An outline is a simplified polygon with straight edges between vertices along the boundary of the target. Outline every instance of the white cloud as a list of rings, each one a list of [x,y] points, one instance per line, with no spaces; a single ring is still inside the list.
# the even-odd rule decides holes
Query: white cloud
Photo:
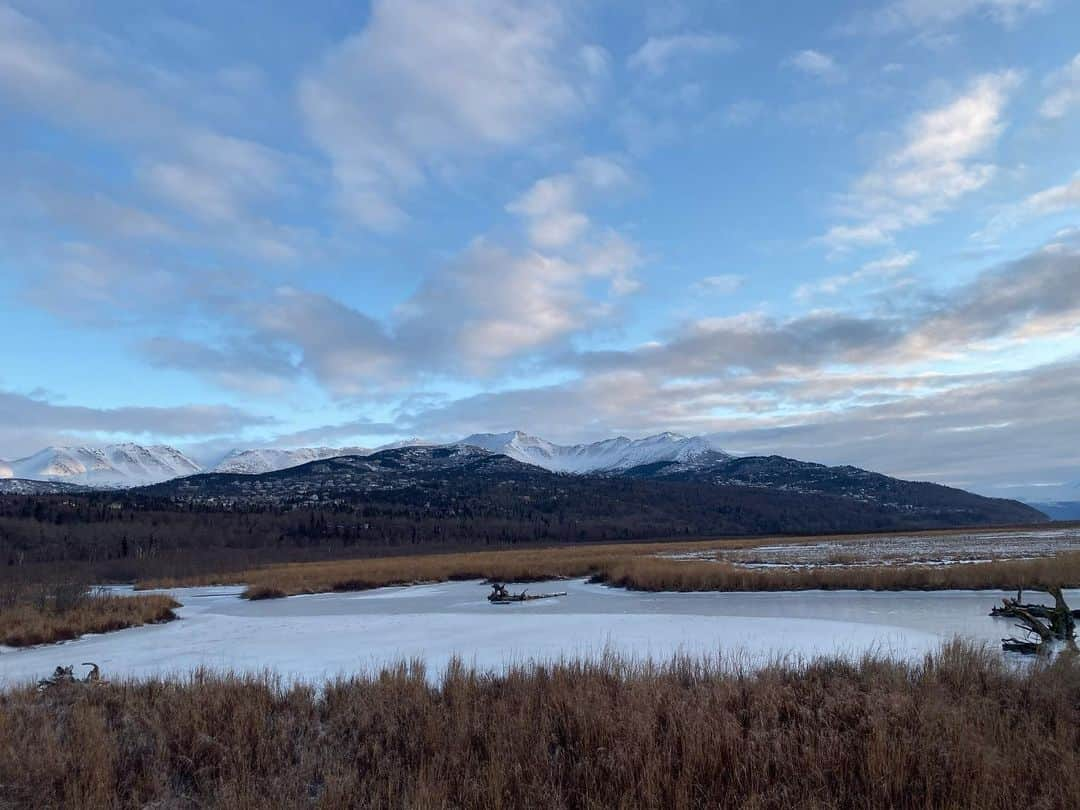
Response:
[[[736,127],[749,126],[759,119],[765,111],[765,106],[763,102],[751,99],[745,99],[728,104],[724,109],[721,116],[723,123],[729,126]]]
[[[126,133],[126,137],[142,137],[149,133],[164,133],[173,120],[168,111],[137,90],[101,74],[108,65],[98,56],[96,63],[85,54],[52,38],[50,32],[30,18],[7,6],[0,5],[0,90],[25,105],[53,116],[76,121],[82,126],[111,135]]]
[[[866,263],[852,273],[834,275],[818,281],[801,285],[796,290],[795,297],[802,302],[822,295],[835,295],[846,287],[871,281],[893,281],[918,259],[918,253],[914,251],[903,253],[895,253]]]
[[[839,81],[845,79],[845,72],[835,61],[832,56],[816,50],[808,49],[797,52],[786,59],[783,65],[826,81]]]
[[[1080,52],[1072,60],[1049,77],[1046,82],[1051,91],[1040,107],[1040,114],[1047,119],[1062,119],[1072,110],[1080,105]]]
[[[629,56],[627,63],[630,68],[644,71],[654,76],[659,76],[665,73],[674,62],[700,56],[728,53],[738,48],[735,39],[725,34],[710,32],[688,32],[669,36],[651,37]]]
[[[709,294],[728,295],[734,293],[746,283],[746,276],[738,274],[720,274],[705,277],[694,283],[691,288],[693,292]]]
[[[521,144],[542,133],[556,121],[583,109],[590,95],[589,81],[604,72],[605,54],[595,46],[575,50],[567,47],[570,34],[557,7],[550,3],[504,2],[500,0],[375,0],[367,26],[330,51],[299,85],[299,100],[310,135],[329,156],[345,209],[360,223],[376,229],[394,229],[407,218],[401,204],[405,194],[426,181],[433,164]]]
[[[1050,244],[1016,261],[988,269],[972,281],[936,295],[916,295],[877,310],[823,308],[780,319],[763,311],[748,311],[734,316],[697,319],[682,324],[662,341],[622,350],[585,350],[572,358],[585,374],[613,371],[639,371],[675,379],[682,377],[721,378],[743,370],[778,374],[839,366],[895,368],[902,365],[968,357],[1044,340],[1043,346],[1076,339],[1080,314],[1080,250],[1061,244]],[[896,274],[913,258],[903,254],[864,268],[863,273]]]
[[[996,240],[1001,234],[1025,221],[1080,207],[1080,174],[1076,174],[1073,179],[1066,183],[1041,190],[1030,195],[1019,203],[1008,206],[994,216],[983,230],[973,234],[973,238],[988,241]]]
[[[998,168],[994,164],[980,160],[997,141],[1004,127],[1002,114],[1012,92],[1021,81],[1017,73],[1008,71],[978,77],[965,92],[946,104],[916,116],[906,127],[906,140],[857,181],[845,198],[844,209],[854,221],[833,225],[821,240],[836,252],[853,246],[886,243],[902,230],[930,222],[938,214],[951,208],[959,199],[989,183]]]
[[[883,33],[944,27],[970,16],[985,17],[1007,27],[1015,25],[1022,17],[1047,7],[1049,0],[892,0],[879,9],[860,17],[847,28],[854,32],[869,31]]]
[[[280,157],[270,149],[249,141],[207,132],[196,132],[184,143],[180,154],[164,159],[149,161],[140,171],[140,176],[147,187],[187,212],[205,220],[234,223],[243,219],[246,205],[254,199],[274,195],[282,185],[284,171]]]
[[[146,87],[138,83],[148,73],[167,85],[174,82],[196,94],[202,89],[158,66],[134,65],[118,40],[104,37],[92,47],[57,35],[51,28],[0,4],[0,97],[8,97],[21,107],[77,129],[87,130],[125,149],[141,185],[159,200],[197,219],[224,227],[213,238],[239,251],[265,258],[291,258],[295,252],[290,231],[267,222],[252,209],[289,188],[289,157],[254,141],[227,135],[180,115],[179,106],[163,98],[151,81]],[[127,222],[160,220],[159,232],[173,237],[178,230],[175,223],[166,222],[160,213],[151,214],[134,205],[127,205]],[[193,239],[206,239],[205,230]]]
[[[1026,209],[1039,214],[1050,214],[1076,207],[1080,207],[1080,174],[1067,183],[1043,190],[1028,197],[1023,204]]]
[[[90,407],[53,402],[48,398],[0,389],[0,443],[8,456],[37,451],[44,443],[100,440],[102,435],[113,437],[149,436],[158,437],[201,437],[226,434],[234,435],[250,427],[270,424],[275,421],[229,405],[188,404],[171,407],[143,406],[127,406],[112,408]]]
[[[507,210],[526,219],[529,239],[535,247],[542,249],[564,248],[578,241],[590,228],[590,219],[580,209],[588,199],[598,194],[612,193],[627,188],[630,184],[630,176],[621,164],[608,158],[588,157],[578,161],[573,172],[554,175],[540,179],[526,192],[507,206]]]
[[[543,349],[606,320],[613,314],[611,300],[636,291],[638,284],[632,273],[641,262],[636,246],[615,231],[594,225],[583,209],[589,201],[626,190],[632,179],[622,164],[605,157],[587,157],[577,161],[571,171],[542,178],[508,206],[509,211],[523,218],[529,248],[518,252],[485,238],[478,239],[455,261],[431,275],[416,294],[398,309],[397,335],[408,356],[442,368],[462,368],[469,374],[488,374],[505,361]],[[605,294],[591,288],[596,282],[607,282]]]
[[[583,267],[564,259],[536,252],[515,255],[503,247],[480,239],[451,265],[429,279],[421,289],[401,310],[403,339],[429,357],[437,357],[440,365],[451,368],[460,365],[473,374],[489,374],[495,365],[521,353],[537,349],[582,328],[588,320],[589,303],[582,291]]]
[[[571,171],[543,178],[508,207],[523,219],[526,246],[521,247],[479,236],[453,260],[435,268],[388,319],[365,313],[349,302],[295,287],[280,287],[268,295],[259,291],[219,302],[217,313],[226,334],[234,335],[215,346],[168,339],[150,341],[143,351],[156,365],[194,372],[221,386],[251,392],[274,391],[274,377],[287,382],[304,373],[336,397],[356,397],[394,390],[428,376],[489,376],[563,344],[576,334],[611,322],[617,311],[615,300],[637,289],[633,272],[641,262],[636,246],[613,230],[593,225],[583,207],[597,197],[618,192],[631,182],[625,167],[610,158],[586,157],[576,162]]]

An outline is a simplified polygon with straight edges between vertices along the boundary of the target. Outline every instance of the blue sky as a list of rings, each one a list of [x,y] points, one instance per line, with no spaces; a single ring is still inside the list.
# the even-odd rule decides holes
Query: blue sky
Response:
[[[773,452],[1017,496],[1078,497],[1080,434],[1074,408],[1080,384],[1080,7],[1064,0],[880,0],[857,3],[595,3],[396,0],[371,3],[127,3],[38,0],[0,4],[0,340],[0,457],[14,459],[46,445],[131,440],[171,442],[206,460],[236,445],[381,444],[406,435],[448,440],[474,431],[522,428],[560,442],[657,432],[714,433],[735,452]]]

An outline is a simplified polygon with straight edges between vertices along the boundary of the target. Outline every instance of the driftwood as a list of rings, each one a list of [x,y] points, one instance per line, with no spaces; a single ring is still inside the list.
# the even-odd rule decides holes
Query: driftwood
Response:
[[[991,609],[990,615],[996,617],[1012,617],[1015,608],[1022,608],[1035,617],[1046,619],[1051,619],[1058,605],[1050,606],[1037,603],[1022,603],[1022,590],[1018,590],[1016,599],[1003,598],[1001,606],[997,606]],[[1074,620],[1080,618],[1080,610],[1069,610]]]
[[[64,667],[57,665],[52,676],[38,681],[38,690],[42,691],[63,685],[76,683],[73,666]]]
[[[100,668],[96,663],[84,662],[81,666],[90,666],[90,670],[83,679],[77,679],[74,675],[74,666],[56,666],[52,676],[38,681],[38,691],[45,691],[59,687],[78,684],[100,685],[106,682],[101,679]]]
[[[566,592],[560,592],[540,594],[529,594],[526,589],[516,594],[509,592],[503,584],[496,583],[492,585],[492,591],[487,597],[490,603],[498,604],[531,601],[541,599],[551,598],[568,595]]]
[[[1022,602],[1022,589],[1018,590],[1016,599],[1002,599],[1002,606],[991,609],[991,616],[1012,618],[1019,621],[1018,628],[1027,632],[1028,636],[1024,639],[1013,637],[1002,639],[1003,650],[1030,654],[1039,653],[1046,649],[1045,645],[1060,641],[1070,643],[1075,640],[1075,622],[1078,612],[1071,610],[1065,601],[1060,587],[1034,588],[1051,595],[1056,603],[1052,606]]]
[[[91,669],[84,678],[85,683],[97,684],[102,682],[99,666],[95,663],[89,662],[83,662],[81,666],[89,666]]]
[[[1037,654],[1040,650],[1040,646],[1041,642],[1027,641],[1011,638],[1006,639],[1002,639],[1002,646],[1004,651],[1026,654]]]

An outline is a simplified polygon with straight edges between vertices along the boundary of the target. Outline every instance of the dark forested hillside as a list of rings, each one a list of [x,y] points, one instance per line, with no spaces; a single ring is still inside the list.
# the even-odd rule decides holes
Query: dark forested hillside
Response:
[[[561,475],[472,448],[408,448],[365,457],[340,457],[261,475],[199,475],[128,491],[0,497],[0,561],[8,567],[60,561],[95,564],[119,577],[180,567],[201,567],[200,560],[235,559],[242,562],[441,548],[451,549],[717,535],[852,532],[1031,522],[1045,519],[1041,513],[1015,502],[990,499],[935,485],[899,482],[870,474],[851,468],[815,468],[809,478],[796,466],[781,480],[776,462],[767,465],[774,473],[770,481],[716,481],[714,474],[587,476]],[[840,485],[845,474],[861,484]]]

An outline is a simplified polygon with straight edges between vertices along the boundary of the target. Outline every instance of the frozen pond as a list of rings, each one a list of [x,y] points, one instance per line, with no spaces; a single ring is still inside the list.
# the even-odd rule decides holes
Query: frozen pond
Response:
[[[420,658],[437,672],[455,655],[482,668],[498,668],[510,663],[599,655],[608,650],[627,655],[666,658],[675,653],[731,656],[749,664],[778,656],[811,657],[820,654],[857,655],[867,651],[906,657],[917,656],[956,636],[997,644],[1002,636],[1013,635],[1012,622],[986,615],[1005,593],[993,591],[900,592],[819,591],[770,593],[640,593],[575,581],[528,585],[532,593],[566,589],[567,597],[508,605],[491,605],[486,601],[487,587],[476,581],[249,602],[238,598],[241,588],[190,588],[171,591],[183,605],[175,622],[86,637],[66,643],[19,650],[0,648],[0,684],[22,683],[48,674],[58,665],[98,662],[106,676],[182,673],[200,666],[234,670],[272,670],[287,678],[313,680],[375,668],[405,659]],[[1066,593],[1072,604],[1080,604],[1080,590]]]

